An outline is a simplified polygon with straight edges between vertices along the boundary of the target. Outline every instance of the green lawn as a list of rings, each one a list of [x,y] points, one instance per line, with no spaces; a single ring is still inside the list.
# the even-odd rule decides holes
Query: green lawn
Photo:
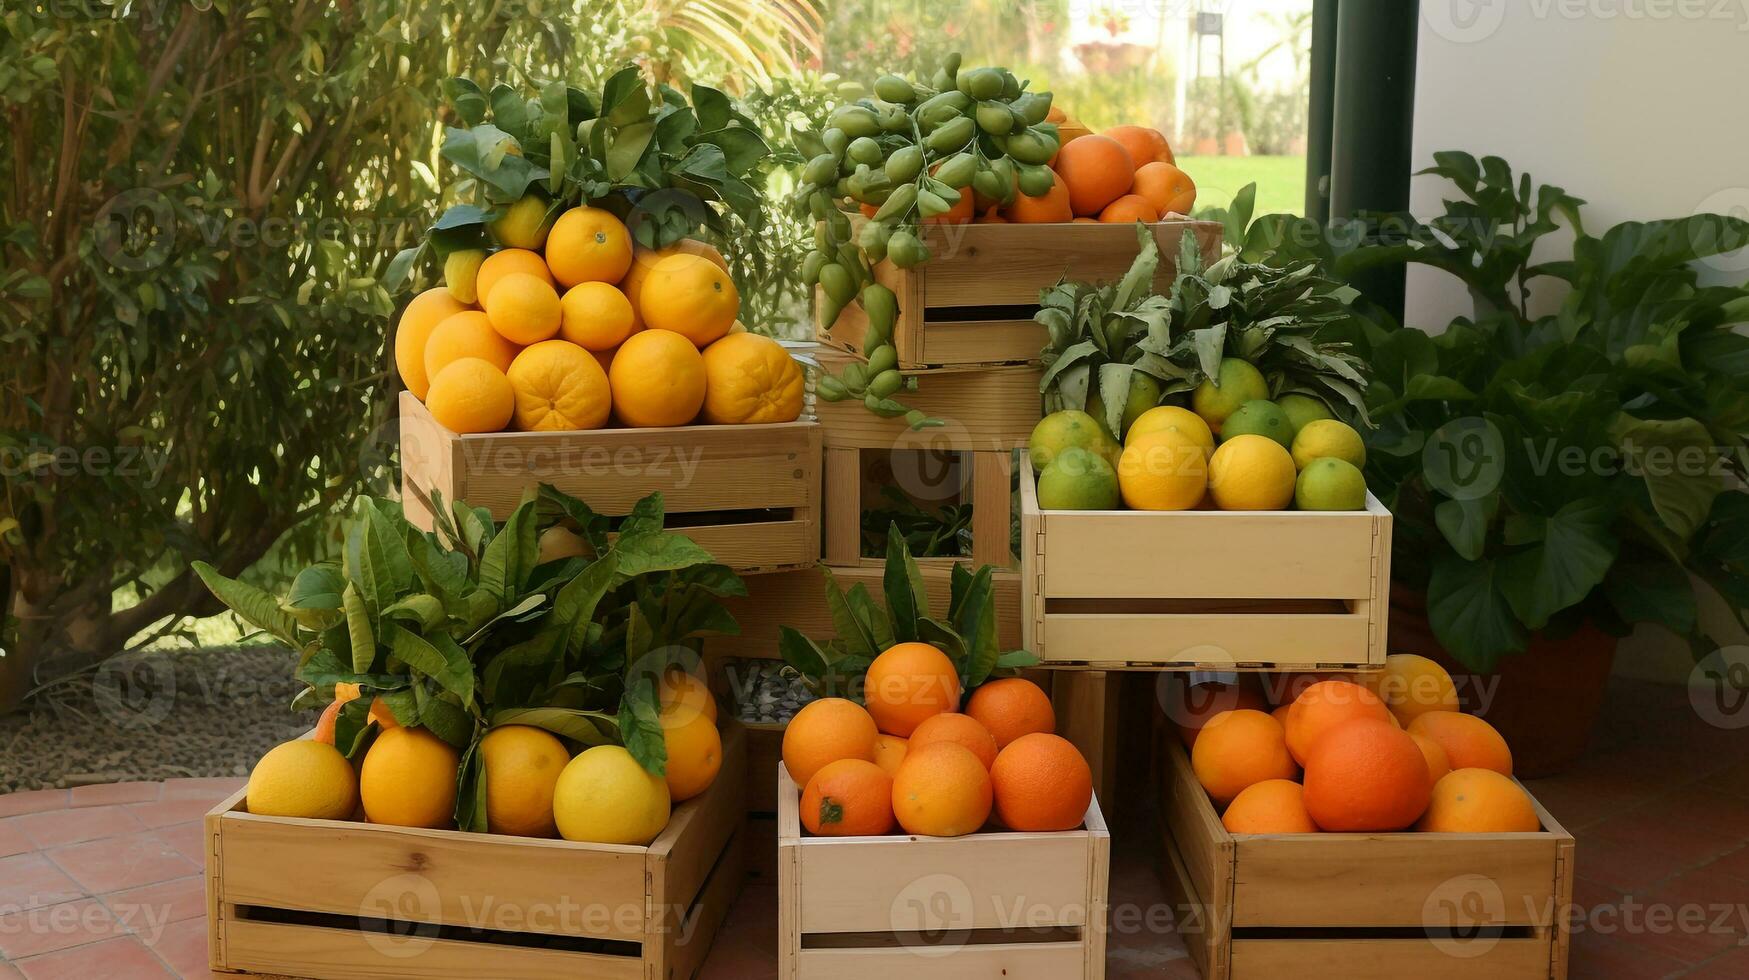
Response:
[[[1248,183],[1257,183],[1256,214],[1281,213],[1304,214],[1305,157],[1270,156],[1179,157],[1178,164],[1198,185],[1198,208],[1214,206],[1227,207],[1236,193]]]

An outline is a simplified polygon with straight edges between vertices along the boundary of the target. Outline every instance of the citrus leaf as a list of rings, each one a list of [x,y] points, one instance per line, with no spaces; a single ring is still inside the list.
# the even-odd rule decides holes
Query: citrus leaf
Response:
[[[280,608],[278,602],[267,592],[221,574],[211,565],[203,561],[192,562],[192,567],[212,594],[246,622],[258,629],[263,630],[295,648],[302,645],[296,620]]]

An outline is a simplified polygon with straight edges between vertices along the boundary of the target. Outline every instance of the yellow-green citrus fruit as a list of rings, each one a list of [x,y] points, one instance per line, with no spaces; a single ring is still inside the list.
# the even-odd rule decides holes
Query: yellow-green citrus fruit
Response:
[[[247,811],[257,815],[319,819],[347,819],[353,814],[358,798],[357,781],[351,764],[333,745],[311,739],[300,739],[281,744],[270,750],[259,760],[251,773],[246,790]]]
[[[492,833],[533,837],[554,837],[557,832],[553,811],[554,790],[561,773],[571,758],[562,742],[548,731],[529,726],[506,725],[491,729],[480,741],[480,750],[485,774],[487,829]]]
[[[1032,467],[1040,473],[1053,462],[1058,454],[1070,448],[1086,449],[1112,460],[1116,459],[1120,448],[1089,413],[1075,410],[1065,410],[1048,415],[1036,425],[1031,435],[1028,446]]]
[[[1255,366],[1240,358],[1224,358],[1221,363],[1216,377],[1205,379],[1192,393],[1192,409],[1205,420],[1216,435],[1221,435],[1223,422],[1247,402],[1270,397],[1267,382]]]
[[[1130,384],[1120,420],[1120,432],[1109,433],[1103,400],[1097,384],[1090,388],[1087,400],[1087,410],[1112,437],[1119,441],[1124,440],[1135,421],[1148,411],[1157,406],[1164,392],[1161,384],[1151,376],[1138,371],[1131,373]]]
[[[1399,723],[1406,729],[1421,715],[1433,712],[1457,712],[1461,708],[1455,684],[1449,673],[1435,661],[1415,654],[1392,654],[1387,657],[1386,670],[1376,674],[1363,675],[1365,685],[1379,695]]]
[[[556,525],[541,533],[538,542],[537,565],[572,557],[587,557],[593,553],[587,540],[575,532],[560,525]]]
[[[1060,453],[1038,476],[1037,495],[1040,508],[1044,510],[1116,510],[1121,500],[1116,470],[1105,456],[1079,447],[1072,447]]]
[[[559,832],[566,840],[608,844],[646,845],[656,838],[667,825],[671,811],[671,798],[664,778],[647,772],[624,747],[604,744],[584,750],[569,763],[560,776],[554,795],[554,815]]]
[[[1321,419],[1335,418],[1324,402],[1312,396],[1292,392],[1276,399],[1277,404],[1286,412],[1296,434],[1310,422]]]
[[[458,302],[471,305],[477,302],[477,275],[487,253],[482,249],[468,249],[450,253],[445,259],[444,268],[445,287]]]
[[[396,368],[408,391],[423,401],[429,388],[430,376],[426,368],[426,352],[428,341],[437,327],[452,316],[469,311],[469,307],[458,301],[446,288],[434,287],[421,293],[408,303],[396,328],[394,351]]]
[[[1229,439],[1239,435],[1252,434],[1264,436],[1287,448],[1291,445],[1294,433],[1291,421],[1284,410],[1274,402],[1260,399],[1247,402],[1225,420],[1222,429],[1223,438]]]
[[[546,218],[548,203],[537,195],[529,194],[507,207],[489,226],[493,236],[500,244],[508,247],[532,250],[542,249],[553,223]]]
[[[1117,469],[1122,499],[1127,506],[1135,510],[1178,511],[1193,509],[1201,502],[1208,484],[1209,458],[1202,444],[1196,438],[1175,427],[1156,431],[1130,441],[1123,450]]]
[[[1364,442],[1354,429],[1341,421],[1330,419],[1312,421],[1302,428],[1292,441],[1292,456],[1297,467],[1303,469],[1314,460],[1327,457],[1344,460],[1358,468],[1365,467],[1366,453]]]
[[[1363,474],[1350,462],[1332,457],[1315,459],[1300,472],[1296,484],[1294,498],[1297,509],[1309,511],[1355,511],[1365,509],[1367,488]]]
[[[1233,511],[1269,511],[1285,509],[1293,499],[1296,476],[1293,460],[1285,448],[1267,437],[1247,434],[1223,441],[1209,461],[1209,489],[1212,500],[1219,509]]]
[[[366,754],[360,773],[360,792],[366,816],[372,823],[437,829],[453,825],[459,757],[455,749],[427,729],[398,726],[380,731]]]
[[[1215,446],[1215,439],[1206,421],[1190,410],[1179,406],[1158,406],[1141,415],[1130,427],[1126,439],[1131,441],[1163,429],[1178,429],[1203,446],[1207,452],[1212,453]]]
[[[502,431],[510,422],[516,407],[515,391],[505,373],[481,358],[466,357],[457,360],[442,369],[433,380],[426,402],[433,419],[451,431],[464,434]]]

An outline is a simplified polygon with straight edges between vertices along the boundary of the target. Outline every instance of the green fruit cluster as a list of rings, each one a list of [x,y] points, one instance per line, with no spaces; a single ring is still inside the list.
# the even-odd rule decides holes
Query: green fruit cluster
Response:
[[[875,81],[872,94],[833,108],[821,132],[797,134],[797,146],[806,159],[794,207],[816,224],[814,245],[801,268],[806,285],[820,287],[820,321],[830,326],[850,303],[860,303],[869,323],[863,346],[870,363],[863,371],[823,380],[816,393],[827,400],[862,398],[871,410],[886,417],[905,415],[914,427],[933,421],[891,400],[903,385],[891,339],[898,315],[897,296],[874,279],[872,267],[885,259],[901,269],[918,266],[932,255],[919,229],[924,221],[948,213],[969,193],[1006,205],[1018,192],[1036,196],[1049,192],[1055,178],[1046,164],[1059,149],[1056,125],[1046,122],[1052,95],[1033,91],[1004,67],[960,68],[960,55],[950,54],[927,81],[887,73]],[[874,212],[858,229],[849,216],[862,205]]]

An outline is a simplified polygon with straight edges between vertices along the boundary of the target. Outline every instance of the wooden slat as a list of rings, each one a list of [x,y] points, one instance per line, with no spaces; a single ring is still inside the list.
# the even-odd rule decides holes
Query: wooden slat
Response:
[[[427,531],[432,530],[432,516],[425,502],[433,488],[440,490],[448,500],[456,487],[453,461],[455,447],[449,434],[432,419],[425,407],[411,392],[403,391],[399,395],[400,431],[399,459],[402,472],[400,496],[406,518],[416,526]]]
[[[1068,224],[975,224],[931,227],[924,236],[935,255],[920,268],[924,305],[930,308],[1003,305],[1037,305],[1040,292],[1064,277],[1081,281],[1116,282],[1132,266],[1138,250],[1134,225]],[[1167,289],[1175,276],[1181,236],[1187,229],[1196,235],[1207,263],[1219,257],[1222,228],[1217,222],[1159,222],[1152,227],[1162,255],[1155,281],[1156,289]]]
[[[645,968],[638,957],[595,954],[445,940],[385,936],[346,929],[235,920],[222,924],[229,969],[288,976],[317,977],[330,980],[474,980],[487,976],[504,980],[540,980],[560,976],[587,976],[595,980],[642,980]],[[379,947],[396,951],[391,956],[380,952]],[[305,869],[319,862],[305,861]]]
[[[1046,664],[1090,662],[1105,667],[1108,659],[1130,665],[1178,665],[1217,669],[1223,665],[1256,664],[1306,669],[1321,665],[1369,663],[1368,618],[1357,614],[1072,614],[1045,612],[1042,633],[1035,637],[1035,651]]]
[[[818,525],[810,521],[778,521],[774,522],[674,528],[674,532],[685,535],[711,554],[716,561],[744,572],[809,567],[816,561],[820,542]]]
[[[656,965],[646,957],[646,970],[649,977],[689,980],[697,975],[709,954],[712,942],[738,895],[746,874],[746,833],[742,821],[736,820],[729,825],[737,831],[727,843],[687,913],[688,919],[666,936],[661,948],[661,963]]]
[[[1162,758],[1163,774],[1159,802],[1163,824],[1186,879],[1185,886],[1194,896],[1186,906],[1199,918],[1196,931],[1186,936],[1187,943],[1204,945],[1203,954],[1210,962],[1224,962],[1230,927],[1234,842],[1219,821],[1193,771],[1187,753],[1170,727],[1158,733],[1156,744]],[[1204,964],[1205,977],[1211,970]]]
[[[648,849],[648,868],[652,882],[663,881],[660,902],[666,906],[663,921],[671,924],[675,915],[692,905],[730,837],[738,830],[745,815],[745,789],[747,777],[747,737],[742,725],[731,719],[725,719],[721,727],[723,761],[716,780],[703,794],[676,807],[668,826]]]
[[[861,524],[862,468],[860,449],[832,447],[824,450],[824,482],[825,520],[822,559],[830,565],[856,564],[861,559]]]
[[[1095,796],[1111,800],[1117,781],[1117,720],[1120,676],[1102,671],[1061,672],[1052,677],[1051,697],[1059,734],[1076,746],[1087,761],[1092,772]]]
[[[1000,451],[973,453],[971,457],[973,506],[972,523],[973,566],[992,565],[999,568],[1007,568],[1015,565],[1011,544],[1012,478],[1012,454],[1004,448]]]
[[[1082,969],[1087,947],[1081,942],[1041,943],[1019,943],[954,946],[951,953],[926,947],[916,949],[902,948],[808,949],[800,951],[798,976],[804,980],[963,980],[967,978],[999,978],[1003,980],[1052,980],[1088,976]]]
[[[917,389],[902,391],[898,397],[904,404],[946,422],[945,426],[913,431],[902,417],[887,419],[871,413],[860,401],[818,402],[817,410],[827,447],[971,451],[1007,450],[1025,446],[1042,413],[1038,387],[1042,369],[1026,366],[1005,366],[977,370],[953,369],[907,372],[916,381]],[[823,351],[818,357],[824,367],[835,374],[852,360],[846,355]]]
[[[1502,939],[1487,948],[1456,943],[1446,948],[1424,939],[1241,939],[1232,943],[1231,976],[1236,980],[1266,980],[1270,978],[1341,978],[1345,980],[1475,980],[1479,978],[1542,978],[1548,976],[1548,942],[1535,939]],[[1475,955],[1457,956],[1450,951],[1467,949]]]
[[[972,321],[934,318],[926,309],[922,361],[928,364],[1008,363],[1036,361],[1049,342],[1048,329],[1031,318]]]

